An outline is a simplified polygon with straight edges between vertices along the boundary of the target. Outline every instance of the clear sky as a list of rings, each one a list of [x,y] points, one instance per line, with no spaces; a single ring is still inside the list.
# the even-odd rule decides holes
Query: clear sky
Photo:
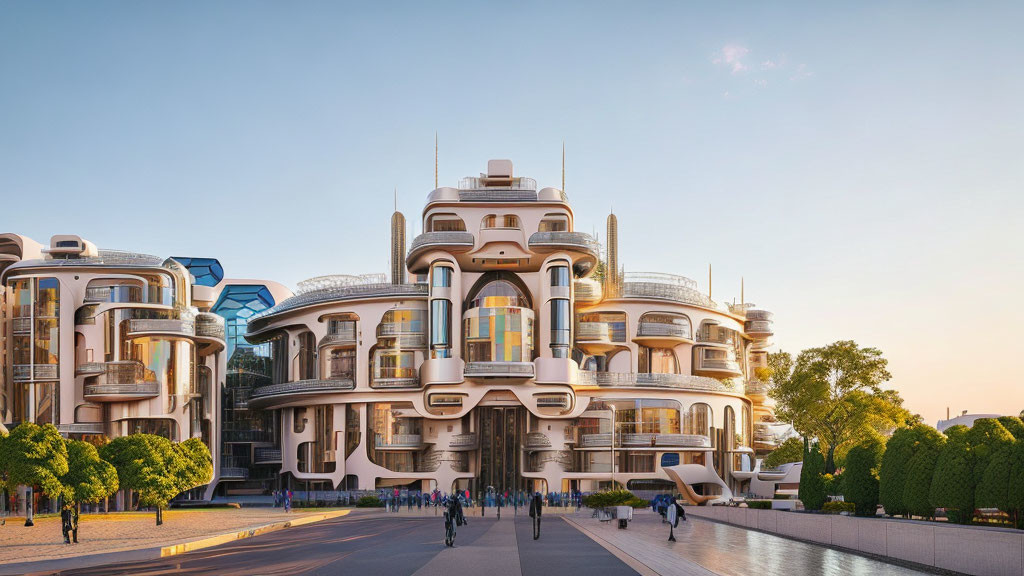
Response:
[[[160,254],[218,257],[232,277],[267,277],[289,285],[316,274],[386,272],[388,225],[396,186],[400,206],[416,229],[425,197],[433,187],[433,134],[439,133],[441,184],[482,171],[488,158],[512,158],[518,173],[558,187],[561,142],[567,142],[567,188],[580,230],[601,230],[610,208],[619,215],[622,259],[627,270],[675,272],[707,284],[707,264],[713,262],[715,299],[737,299],[742,275],[748,299],[776,312],[776,342],[789,352],[846,338],[883,349],[907,406],[933,423],[947,411],[1018,413],[1024,406],[1024,361],[1019,340],[1024,334],[1024,185],[1024,4],[1017,2],[786,3],[446,3],[75,2],[0,2],[0,228],[45,241],[54,233],[77,233],[101,246]]]

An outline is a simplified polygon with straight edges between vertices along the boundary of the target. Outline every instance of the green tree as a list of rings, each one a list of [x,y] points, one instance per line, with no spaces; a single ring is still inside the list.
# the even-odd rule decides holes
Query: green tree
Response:
[[[919,436],[913,455],[908,462],[903,489],[902,500],[908,514],[928,518],[934,518],[936,507],[931,503],[930,491],[940,451],[946,440],[944,436],[933,428],[919,424]]]
[[[975,421],[966,434],[966,439],[974,453],[973,478],[973,485],[976,491],[975,497],[976,501],[979,495],[977,491],[981,486],[985,474],[990,463],[996,455],[1005,456],[1005,448],[1014,442],[1013,436],[998,420],[990,418],[983,418]],[[990,507],[975,501],[975,507]],[[993,495],[986,492],[986,502]]]
[[[0,462],[4,462],[7,469],[7,486],[12,492],[19,485],[29,486],[26,526],[33,526],[32,491],[35,486],[41,487],[42,493],[52,498],[59,498],[64,494],[63,485],[59,480],[68,470],[68,457],[65,442],[56,427],[51,424],[40,426],[30,422],[24,422],[12,430],[0,446],[3,452],[0,456]]]
[[[1013,416],[1003,416],[996,419],[1001,424],[1013,435],[1015,439],[1024,439],[1024,422],[1019,417]]]
[[[930,505],[936,508],[945,508],[949,521],[961,524],[969,524],[973,518],[974,506],[974,488],[973,473],[974,457],[964,426],[954,426],[946,431],[946,441],[939,452],[930,489]]]
[[[112,464],[117,471],[119,485],[123,488],[139,492],[139,505],[156,508],[156,523],[159,527],[162,523],[162,510],[180,491],[178,478],[174,475],[185,468],[185,464],[180,461],[181,455],[170,440],[159,436],[147,434],[134,434],[115,438],[100,449],[100,456]]]
[[[887,441],[879,472],[879,497],[886,514],[892,516],[905,516],[908,512],[903,500],[903,495],[910,459],[912,458],[921,433],[918,427],[898,428]]]
[[[769,356],[769,363],[773,371],[770,394],[777,402],[776,414],[782,420],[791,422],[802,436],[817,439],[825,448],[825,473],[835,473],[837,449],[855,444],[875,433],[886,435],[914,418],[902,405],[902,400],[894,390],[882,390],[880,385],[891,377],[886,368],[887,362],[876,348],[862,348],[852,341],[840,341],[824,347],[805,350],[793,361],[786,352]]]
[[[212,456],[209,449],[200,438],[193,437],[174,445],[179,454],[179,458],[175,461],[181,466],[176,475],[179,481],[179,492],[183,492],[209,483],[212,478],[213,472]]]
[[[806,510],[820,510],[826,498],[825,482],[823,477],[824,467],[824,458],[818,446],[814,444],[804,455],[798,492],[798,496]]]
[[[761,465],[766,468],[772,468],[789,463],[802,461],[804,448],[802,439],[798,438],[789,438],[766,456]]]
[[[1024,478],[1024,438],[1018,438],[1015,442],[1012,449],[1010,457],[1010,472],[1009,476],[1012,480],[1009,483],[1007,498],[1007,505],[1016,527],[1019,528],[1024,528],[1024,482],[1018,480]]]
[[[113,465],[101,459],[95,446],[86,442],[71,440],[67,440],[67,447],[69,466],[68,472],[62,477],[61,481],[65,488],[65,497],[68,502],[75,504],[95,502],[108,497],[118,490],[118,481],[117,472]]]
[[[880,436],[876,435],[868,438],[850,449],[846,457],[846,466],[841,476],[844,500],[855,504],[855,514],[859,516],[875,516],[879,499],[879,485],[878,472],[885,446],[883,440]]]

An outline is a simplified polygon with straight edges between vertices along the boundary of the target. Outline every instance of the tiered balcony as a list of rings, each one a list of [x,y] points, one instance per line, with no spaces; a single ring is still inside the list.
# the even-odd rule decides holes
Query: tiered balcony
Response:
[[[594,304],[600,301],[603,296],[602,284],[596,280],[589,278],[584,279],[575,279],[574,284],[575,303],[582,305],[587,305]]]
[[[597,354],[603,354],[609,351],[624,345],[624,343],[615,341],[616,335],[610,323],[604,322],[577,322],[575,338],[576,345],[588,353]]]
[[[225,322],[224,318],[216,314],[208,312],[201,312],[196,315],[194,323],[194,329],[195,339],[199,347],[199,351],[200,355],[208,354],[225,349]]]
[[[693,372],[708,376],[717,377],[733,377],[742,375],[740,367],[734,356],[727,351],[720,348],[694,347],[694,359]]]
[[[711,448],[710,438],[704,435],[684,434],[625,433],[618,433],[615,438],[615,448],[665,447]],[[587,434],[581,436],[580,448],[610,448],[613,434],[607,433],[600,434]]]
[[[452,436],[449,447],[449,451],[466,451],[478,449],[479,442],[478,433],[463,433]]]
[[[424,446],[423,439],[421,434],[393,434],[389,437],[382,434],[375,434],[375,448],[379,450],[399,450],[403,451],[412,450],[421,450]]]
[[[254,449],[254,462],[257,464],[273,464],[282,462],[282,451],[277,448],[270,448],[258,447]]]
[[[223,480],[240,480],[239,481],[248,479],[249,475],[249,471],[247,468],[235,467],[222,467],[220,470],[220,479]]]
[[[753,400],[763,400],[767,397],[770,385],[770,383],[755,379],[747,382],[745,388],[746,395]]]
[[[95,423],[82,423],[62,424],[58,425],[58,430],[63,434],[79,434],[100,435],[105,434],[105,425],[101,422],[97,422]]]
[[[714,378],[679,374],[618,373],[608,372],[579,371],[578,384],[582,386],[594,386],[612,388],[668,388],[712,392],[742,393],[742,387],[737,387],[734,382],[718,380]]]
[[[574,271],[578,275],[584,275],[594,268],[600,256],[600,245],[591,235],[580,232],[557,231],[533,233],[528,240],[528,244],[531,250],[540,253],[548,253],[558,251],[564,251],[574,255],[573,260]]]
[[[320,346],[349,346],[357,344],[357,331],[354,324],[350,326],[344,326],[335,330],[335,331],[324,336],[320,342]]]
[[[255,388],[252,392],[249,402],[249,408],[264,408],[290,401],[303,396],[351,391],[356,387],[351,379],[328,380],[310,379],[269,385]]]
[[[95,381],[88,380],[83,389],[84,398],[89,401],[106,402],[114,402],[129,401],[153,398],[159,396],[159,382],[145,380],[145,367],[142,363],[135,361],[113,361],[103,363],[103,372],[97,372],[91,376]]]
[[[407,258],[407,262],[411,264],[418,257],[431,250],[441,250],[451,253],[460,253],[468,251],[474,247],[475,241],[473,234],[465,231],[438,231],[436,232],[424,232],[414,238],[411,244]]]
[[[690,325],[688,324],[640,319],[637,330],[635,341],[646,346],[670,348],[682,343],[693,343]]]
[[[525,443],[525,447],[530,450],[546,449],[550,449],[552,445],[549,437],[543,433],[535,432],[531,432],[526,435]]]
[[[193,320],[189,319],[130,319],[128,325],[128,337],[160,336],[184,338],[190,338],[195,336],[195,324]]]
[[[416,375],[409,377],[379,378],[375,378],[370,382],[370,387],[376,389],[414,389],[420,387],[420,380]]]
[[[498,362],[470,362],[465,365],[464,377],[469,378],[497,378],[528,379],[534,377],[534,364],[531,362],[512,362],[500,361]]]
[[[58,364],[15,364],[13,367],[13,381],[18,382],[41,381],[58,380]]]
[[[746,321],[743,325],[743,331],[749,336],[757,340],[762,340],[770,337],[775,333],[772,327],[772,315],[770,312],[761,310],[753,310],[746,313]]]
[[[397,340],[396,347],[402,349],[421,349],[426,347],[426,338],[422,328],[414,328],[410,323],[402,322],[383,322],[378,325],[377,330],[378,337],[394,338]]]
[[[718,305],[707,296],[698,291],[694,281],[685,277],[667,274],[638,272],[625,274],[621,290],[622,298],[634,298],[666,300],[713,309],[719,309]]]

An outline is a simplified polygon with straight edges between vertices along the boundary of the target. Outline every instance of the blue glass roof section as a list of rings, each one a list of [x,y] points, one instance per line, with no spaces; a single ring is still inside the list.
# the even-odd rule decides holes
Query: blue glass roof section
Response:
[[[257,313],[274,306],[275,301],[269,290],[263,285],[230,285],[223,288],[217,301],[210,310],[228,320],[237,318],[247,319]]]
[[[209,258],[182,257],[171,257],[175,260],[185,266],[196,279],[195,283],[199,285],[212,287],[217,285],[224,277],[224,269],[217,259]]]

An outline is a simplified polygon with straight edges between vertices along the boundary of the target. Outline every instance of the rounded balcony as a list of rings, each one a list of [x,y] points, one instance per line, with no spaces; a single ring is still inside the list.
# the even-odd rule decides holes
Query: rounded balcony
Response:
[[[268,385],[253,389],[248,404],[250,408],[269,408],[287,403],[303,397],[350,391],[355,388],[354,381],[349,379],[326,380],[316,379],[309,379]]]

